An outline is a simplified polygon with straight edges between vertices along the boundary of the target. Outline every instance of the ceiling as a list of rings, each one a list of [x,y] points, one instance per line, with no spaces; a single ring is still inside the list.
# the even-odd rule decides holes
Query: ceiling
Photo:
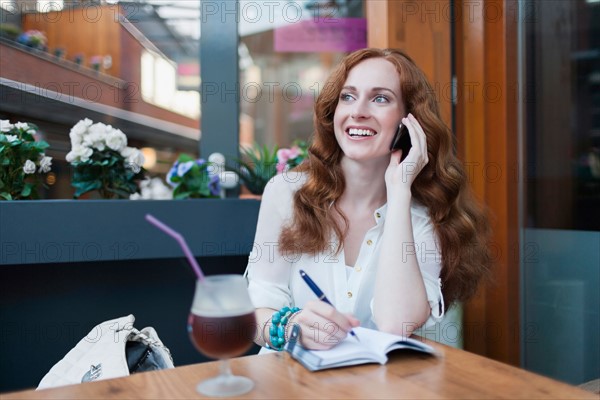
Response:
[[[128,19],[147,38],[170,59],[179,63],[183,62],[198,61],[199,57],[200,17],[200,0],[136,0],[132,1],[118,1]]]

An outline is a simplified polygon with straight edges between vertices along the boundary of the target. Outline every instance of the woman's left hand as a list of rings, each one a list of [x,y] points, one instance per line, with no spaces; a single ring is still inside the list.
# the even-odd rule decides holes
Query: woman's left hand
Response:
[[[407,127],[410,137],[412,146],[409,151],[405,159],[401,163],[402,151],[399,150],[392,153],[390,163],[386,171],[385,176],[386,185],[389,196],[395,193],[409,192],[413,182],[428,162],[427,143],[425,134],[421,126],[414,116],[409,113],[407,117],[402,119],[402,123]]]

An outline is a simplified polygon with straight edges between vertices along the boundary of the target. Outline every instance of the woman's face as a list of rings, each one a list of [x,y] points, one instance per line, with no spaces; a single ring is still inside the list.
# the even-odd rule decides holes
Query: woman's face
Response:
[[[384,158],[389,162],[389,148],[401,119],[406,115],[405,108],[401,95],[399,75],[393,64],[383,58],[373,58],[362,61],[351,69],[342,89],[334,116],[334,130],[337,141],[345,156],[356,161]]]

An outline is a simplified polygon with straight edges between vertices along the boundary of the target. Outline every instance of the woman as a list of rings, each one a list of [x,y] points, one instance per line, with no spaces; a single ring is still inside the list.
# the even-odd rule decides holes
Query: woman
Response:
[[[363,49],[348,55],[329,78],[315,105],[315,132],[307,160],[293,172],[276,176],[266,187],[260,210],[254,248],[246,271],[251,298],[257,310],[257,321],[263,330],[256,343],[280,350],[292,324],[300,324],[302,345],[313,350],[330,348],[343,339],[352,328],[360,325],[408,337],[417,327],[439,323],[448,304],[466,299],[474,293],[478,283],[489,271],[491,259],[487,246],[490,230],[486,215],[469,190],[464,170],[454,154],[452,133],[441,120],[434,92],[423,74],[410,58],[396,50]],[[407,126],[412,146],[401,163],[402,150],[390,153],[390,144],[400,124]],[[336,308],[318,300],[297,272],[304,269]],[[299,307],[289,311],[283,307]]]

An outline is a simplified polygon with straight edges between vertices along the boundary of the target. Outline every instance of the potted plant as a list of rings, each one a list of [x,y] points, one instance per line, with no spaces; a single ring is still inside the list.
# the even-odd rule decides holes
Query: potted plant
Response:
[[[61,47],[58,47],[54,49],[54,56],[58,59],[64,58],[66,53],[65,49]]]
[[[29,30],[18,36],[17,41],[22,44],[31,48],[42,50],[46,49],[47,39],[44,33],[40,31],[36,30]]]
[[[290,148],[282,148],[277,151],[277,172],[282,173],[295,167],[301,164],[308,155],[308,142],[301,140],[295,140]]]
[[[102,57],[98,55],[95,55],[90,58],[90,67],[96,71],[100,71],[100,69],[102,62]]]
[[[76,53],[73,58],[73,62],[79,66],[82,65],[85,58],[84,54],[82,53]]]
[[[20,28],[15,25],[11,24],[0,24],[0,37],[4,37],[10,40],[16,40],[22,32]]]
[[[204,198],[219,198],[221,193],[220,180],[218,174],[211,173],[217,169],[211,163],[201,159],[195,159],[191,156],[186,154],[181,154],[167,175],[167,183],[174,187],[173,194],[173,199]]]
[[[49,147],[48,143],[40,139],[36,125],[18,122],[13,125],[7,120],[0,120],[0,199],[6,200],[33,199],[39,198],[38,187],[43,184],[40,178],[40,174],[49,172],[51,168],[52,158],[45,155],[44,150]]]
[[[277,172],[277,146],[271,150],[267,145],[261,146],[255,143],[252,147],[242,147],[240,150],[240,157],[233,159],[238,163],[235,165],[228,165],[227,169],[235,172],[239,175],[241,183],[247,188],[249,192],[256,196],[262,195],[265,187],[268,182]]]
[[[76,188],[74,197],[78,198],[87,192],[98,191],[101,197],[106,199],[117,198],[127,198],[138,190],[138,182],[144,178],[145,171],[142,167],[145,158],[139,149],[127,146],[127,137],[123,132],[103,123],[95,123],[87,118],[80,121],[71,129],[70,134],[72,148],[65,158],[74,168],[72,180],[72,186]]]

